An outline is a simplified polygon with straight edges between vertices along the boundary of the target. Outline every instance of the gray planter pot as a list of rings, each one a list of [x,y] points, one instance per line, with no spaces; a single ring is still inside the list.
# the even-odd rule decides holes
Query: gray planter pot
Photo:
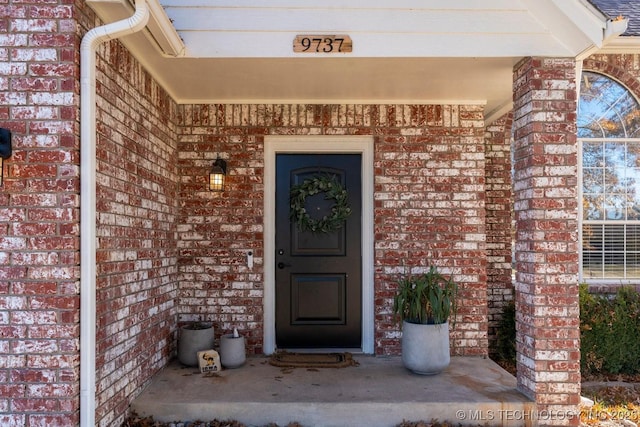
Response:
[[[449,327],[448,323],[434,325],[416,324],[403,321],[402,332],[402,360],[405,367],[415,373],[423,375],[433,375],[441,372],[450,364],[449,333]]]
[[[245,343],[245,338],[242,336],[234,337],[233,334],[222,335],[220,339],[220,361],[223,367],[231,369],[242,366],[246,362]]]
[[[190,329],[190,325],[185,325],[180,330],[180,335],[178,341],[178,358],[181,363],[188,366],[198,366],[197,352],[212,349],[214,348],[214,328],[211,324],[209,328],[201,329]]]

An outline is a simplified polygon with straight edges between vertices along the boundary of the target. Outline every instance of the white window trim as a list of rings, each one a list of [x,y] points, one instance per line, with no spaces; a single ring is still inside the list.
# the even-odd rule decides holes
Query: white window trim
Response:
[[[602,277],[594,278],[588,278],[584,277],[583,255],[583,225],[585,225],[583,203],[583,143],[588,142],[606,142],[623,143],[630,142],[640,144],[640,138],[611,138],[600,137],[596,138],[578,138],[578,194],[579,208],[578,217],[579,225],[578,229],[579,249],[579,283],[609,285],[613,284],[618,285],[629,285],[640,284],[640,277],[634,278],[606,278]],[[593,220],[588,223],[595,224],[618,224],[622,225],[629,224],[640,224],[640,221],[618,220],[614,221],[598,220]],[[626,265],[625,267],[625,276],[626,274]]]
[[[578,138],[578,192],[578,221],[579,275],[579,279],[580,283],[608,285],[613,284],[623,285],[640,283],[640,278],[585,278],[583,266],[583,226],[584,222],[583,207],[582,200],[583,202],[583,142],[609,141],[616,142],[636,142],[640,143],[640,138],[614,138],[598,137],[596,138]],[[581,62],[578,62],[577,75],[582,76],[583,71],[601,75],[618,83],[640,104],[640,100],[627,86],[627,85],[617,78],[599,70],[588,69],[584,69]],[[580,103],[580,84],[578,84],[578,100]],[[627,224],[633,222],[625,220],[619,224]],[[611,223],[603,220],[602,223],[606,222]]]

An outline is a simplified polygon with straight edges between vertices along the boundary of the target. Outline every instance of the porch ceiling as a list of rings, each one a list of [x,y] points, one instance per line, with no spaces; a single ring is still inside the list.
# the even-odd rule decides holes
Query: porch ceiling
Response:
[[[575,57],[603,42],[607,19],[585,0],[458,0],[453,6],[449,0],[436,0],[426,3],[420,0],[326,0],[321,4],[287,0],[276,0],[266,3],[258,0],[148,0],[167,15],[185,46],[175,56],[167,55],[156,29],[125,37],[122,41],[178,103],[471,103],[486,104],[485,115],[489,122],[511,108],[513,64],[525,56]],[[293,39],[300,34],[347,34],[353,41],[353,52],[334,54],[293,53]],[[133,10],[129,0],[87,0],[106,23],[130,16]]]

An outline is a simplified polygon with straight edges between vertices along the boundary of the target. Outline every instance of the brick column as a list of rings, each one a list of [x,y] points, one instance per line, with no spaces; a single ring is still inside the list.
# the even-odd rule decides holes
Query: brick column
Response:
[[[578,266],[576,102],[575,64],[573,59],[525,58],[514,67],[514,169],[514,187],[516,230],[516,261],[517,377],[519,390],[537,402],[540,425],[580,425],[576,410],[580,399],[580,366]]]
[[[79,72],[76,52],[80,41],[75,14],[77,6],[71,1],[0,1],[0,125],[13,133],[13,155],[4,163],[4,180],[0,190],[0,426],[73,426],[79,423],[79,352],[78,348],[79,218],[78,84]]]

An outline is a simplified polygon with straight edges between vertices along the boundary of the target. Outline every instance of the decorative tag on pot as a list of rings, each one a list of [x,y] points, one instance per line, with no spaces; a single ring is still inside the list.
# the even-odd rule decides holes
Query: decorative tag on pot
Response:
[[[199,365],[201,373],[220,372],[221,370],[220,357],[217,351],[213,350],[206,350],[197,352]]]

